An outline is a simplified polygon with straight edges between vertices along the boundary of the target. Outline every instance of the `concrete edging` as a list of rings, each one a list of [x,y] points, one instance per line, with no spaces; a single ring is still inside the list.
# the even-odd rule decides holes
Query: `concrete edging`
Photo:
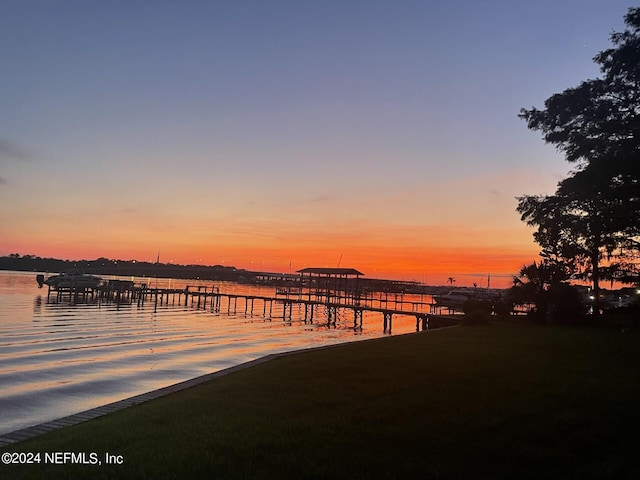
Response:
[[[319,346],[265,355],[256,359],[168,386],[74,414],[4,434],[0,435],[0,448],[26,440],[64,427],[78,424],[136,405],[202,384],[213,379],[280,358],[301,353],[338,347],[340,346],[378,340],[381,338],[370,339]],[[458,325],[442,327],[417,333],[424,333],[458,327]],[[403,334],[403,335],[412,335],[416,333]]]
[[[346,342],[337,344],[314,347],[266,355],[262,357],[214,372],[158,389],[84,411],[40,424],[0,435],[0,448],[29,439],[60,428],[77,424],[111,413],[183,390],[232,373],[279,358],[303,352],[324,349],[357,342]]]

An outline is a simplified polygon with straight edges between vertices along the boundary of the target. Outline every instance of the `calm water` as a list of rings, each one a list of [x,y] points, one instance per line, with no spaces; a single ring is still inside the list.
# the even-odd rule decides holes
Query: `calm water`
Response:
[[[314,324],[304,323],[304,309],[293,307],[292,320],[282,320],[282,307],[274,303],[271,318],[262,317],[262,305],[257,303],[253,314],[245,314],[243,304],[239,301],[238,308],[242,313],[227,315],[224,302],[220,313],[188,306],[143,304],[83,303],[72,305],[67,297],[60,302],[52,295],[48,300],[46,287],[38,290],[34,273],[0,272],[0,434],[48,421],[129,397],[232,366],[272,353],[383,336],[381,313],[364,313],[363,331],[353,332],[353,316],[343,311],[335,327],[327,328],[323,312],[314,313]],[[215,283],[221,292],[246,293],[271,296],[275,293],[273,287],[257,287],[226,283]],[[393,316],[393,334],[415,332],[415,317]],[[212,282],[159,279],[159,286],[183,287],[187,284],[213,286]]]

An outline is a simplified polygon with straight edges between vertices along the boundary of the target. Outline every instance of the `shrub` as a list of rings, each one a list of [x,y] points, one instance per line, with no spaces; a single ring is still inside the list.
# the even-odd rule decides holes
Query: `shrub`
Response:
[[[490,302],[476,299],[469,299],[463,303],[463,311],[465,315],[465,323],[474,325],[479,324],[484,324],[488,323],[492,312],[492,306]]]

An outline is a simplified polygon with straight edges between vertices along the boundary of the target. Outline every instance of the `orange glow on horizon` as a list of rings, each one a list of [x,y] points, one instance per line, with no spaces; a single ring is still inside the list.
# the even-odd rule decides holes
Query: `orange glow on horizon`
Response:
[[[525,264],[537,259],[537,252],[534,247],[530,251],[495,247],[471,248],[467,247],[451,248],[397,248],[388,246],[384,247],[342,248],[321,247],[314,249],[301,247],[282,250],[258,248],[229,248],[223,254],[206,249],[198,251],[192,249],[181,252],[174,249],[160,250],[160,263],[216,265],[231,266],[247,270],[282,273],[294,272],[305,267],[351,267],[362,271],[366,277],[420,282],[432,285],[447,285],[450,277],[455,278],[455,286],[471,286],[474,282],[483,287],[487,285],[487,276],[491,274],[491,286],[495,288],[506,288],[512,284],[512,276]],[[103,248],[93,248],[84,250],[63,248],[53,249],[36,248],[25,250],[25,245],[20,249],[14,248],[15,252],[40,256],[76,260],[104,257],[115,259],[156,262],[158,252]]]
[[[233,266],[240,269],[283,273],[309,267],[351,267],[360,270],[369,278],[381,278],[423,282],[433,285],[446,285],[450,277],[455,277],[457,286],[486,285],[490,273],[492,287],[509,287],[512,276],[525,264],[537,259],[538,249],[531,239],[531,230],[516,221],[509,228],[497,225],[455,224],[418,225],[378,223],[370,221],[291,221],[234,217],[214,221],[210,219],[199,222],[191,221],[163,226],[153,222],[103,222],[93,216],[85,221],[67,225],[70,229],[50,223],[31,224],[26,239],[10,233],[2,246],[1,254],[17,253],[75,260],[105,258],[155,262],[159,251],[161,263],[216,265]]]

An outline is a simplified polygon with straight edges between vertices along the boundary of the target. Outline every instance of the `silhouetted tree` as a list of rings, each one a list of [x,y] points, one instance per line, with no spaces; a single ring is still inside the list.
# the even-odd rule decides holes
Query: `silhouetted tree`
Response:
[[[600,65],[602,77],[584,82],[546,100],[544,110],[522,109],[520,114],[530,129],[542,132],[545,141],[554,145],[577,167],[568,178],[558,184],[556,195],[519,197],[518,209],[524,222],[539,227],[533,237],[541,245],[543,258],[563,261],[575,275],[591,279],[597,299],[600,280],[611,276],[614,271],[633,267],[633,254],[638,252],[640,245],[640,90],[640,8],[630,8],[625,18],[626,30],[610,36],[614,47],[599,53],[593,60]]]
[[[586,311],[586,306],[581,299],[578,291],[567,283],[567,266],[559,262],[545,261],[523,266],[517,276],[514,277],[514,284],[508,293],[508,300],[515,304],[535,304],[533,315],[536,320],[551,323],[569,323],[575,320]]]
[[[559,183],[557,193],[552,196],[531,196],[519,198],[518,210],[527,224],[538,227],[533,239],[542,247],[541,255],[547,265],[555,265],[556,275],[560,275],[560,270],[564,270],[562,275],[564,281],[570,277],[592,281],[596,305],[593,311],[597,313],[601,279],[611,279],[621,268],[621,264],[615,261],[624,257],[625,248],[629,243],[625,227],[625,219],[620,217],[622,199],[608,198],[601,194],[597,179],[591,178],[588,171],[581,171]]]
[[[523,266],[513,280],[513,287],[510,292],[510,296],[515,303],[520,304],[530,303],[536,305],[537,310],[542,310],[544,306],[543,297],[544,292],[549,288],[554,281],[554,274],[552,269],[547,264],[534,262],[531,264]]]

